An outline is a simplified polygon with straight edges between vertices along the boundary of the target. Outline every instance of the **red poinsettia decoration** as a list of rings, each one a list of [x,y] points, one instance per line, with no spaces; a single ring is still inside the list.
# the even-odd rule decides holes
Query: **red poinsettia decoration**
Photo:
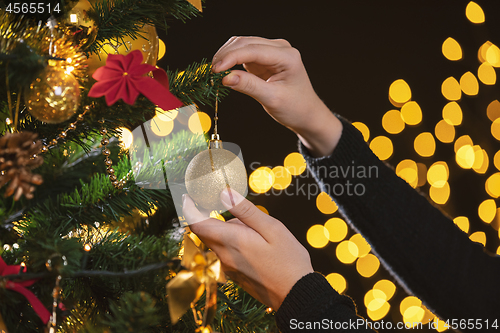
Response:
[[[107,105],[110,106],[122,98],[128,104],[133,105],[140,93],[164,110],[169,110],[181,107],[182,103],[169,91],[168,78],[164,70],[148,64],[142,64],[143,58],[142,53],[138,50],[134,50],[126,55],[116,55],[112,54],[108,55],[105,66],[98,68],[94,73],[92,77],[98,81],[90,89],[88,97],[98,97],[105,96]],[[153,72],[154,79],[145,75],[150,72]]]

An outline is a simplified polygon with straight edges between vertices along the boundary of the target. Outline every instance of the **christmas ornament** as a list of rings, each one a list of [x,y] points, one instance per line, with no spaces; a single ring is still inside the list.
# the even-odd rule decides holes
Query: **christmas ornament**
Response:
[[[0,286],[5,288],[16,292],[21,294],[26,298],[33,308],[44,324],[47,324],[50,318],[50,314],[48,310],[44,307],[40,300],[29,290],[26,287],[33,285],[37,280],[27,280],[16,282],[16,280],[9,280],[1,277],[16,275],[22,273],[24,268],[19,265],[7,265],[0,256]]]
[[[87,16],[87,11],[92,8],[89,0],[80,0],[68,13],[67,18],[64,22],[63,27],[64,34],[71,38],[78,47],[84,50],[96,40],[98,28],[94,20]]]
[[[43,182],[41,176],[36,174],[32,174],[31,170],[43,164],[43,158],[39,156],[41,144],[40,140],[35,141],[37,134],[29,132],[9,133],[0,138],[0,188],[6,184],[9,183],[4,195],[6,197],[14,194],[14,200],[17,201],[24,194],[27,199],[33,198],[34,185],[39,185]]]
[[[105,96],[108,107],[121,99],[132,106],[140,93],[164,110],[174,109],[183,105],[169,90],[168,83],[168,78],[164,70],[147,64],[142,64],[142,55],[140,51],[135,50],[126,55],[110,55],[107,59],[106,65],[98,69],[93,76],[98,82],[93,85],[88,94],[89,97],[98,97]],[[151,71],[153,72],[154,78],[143,76]]]
[[[220,200],[220,194],[225,188],[230,188],[245,196],[247,192],[247,176],[245,166],[239,157],[230,151],[223,148],[222,143],[218,134],[218,95],[216,98],[214,124],[214,133],[211,138],[208,149],[201,152],[194,157],[190,162],[186,170],[185,177],[186,190],[192,199],[200,206],[210,211],[216,210],[226,210]]]
[[[79,84],[73,75],[68,73],[62,68],[55,66],[49,65],[35,81],[25,90],[25,102],[29,112],[38,120],[48,123],[59,123],[67,120],[76,113],[80,102],[80,95]]]
[[[172,323],[175,324],[184,313],[191,307],[195,316],[195,320],[198,326],[209,326],[213,318],[216,310],[217,298],[217,283],[225,283],[225,277],[222,273],[220,261],[212,251],[201,250],[187,234],[184,234],[184,252],[181,263],[183,269],[173,278],[167,283],[168,302]],[[203,294],[206,289],[206,298],[205,311],[203,317],[193,306]]]
[[[134,50],[139,50],[143,56],[143,63],[155,66],[157,61],[159,45],[159,39],[154,26],[146,24],[139,32],[139,37],[135,39],[129,36],[124,37],[116,40],[108,40],[103,43],[97,54],[93,54],[89,57],[88,64],[88,74],[91,75],[100,67],[104,66],[109,55],[113,54],[116,55],[120,54],[125,56]]]

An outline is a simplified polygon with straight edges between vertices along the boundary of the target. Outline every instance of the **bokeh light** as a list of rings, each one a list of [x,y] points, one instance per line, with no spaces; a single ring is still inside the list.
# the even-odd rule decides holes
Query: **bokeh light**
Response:
[[[433,155],[435,151],[436,147],[435,139],[434,138],[432,134],[428,132],[423,132],[416,137],[414,141],[414,148],[415,150],[420,156],[425,157],[429,157]]]
[[[266,208],[261,205],[256,205],[257,208],[266,214],[269,215],[269,212]]]
[[[463,231],[466,233],[470,232],[469,231],[470,223],[468,218],[464,216],[458,216],[453,220],[456,225]]]
[[[413,101],[412,101],[403,105],[401,109],[401,116],[404,122],[409,125],[415,125],[419,124],[422,120],[422,112],[420,107],[417,102]]]
[[[497,169],[500,170],[500,150],[496,152],[494,156],[494,164]]]
[[[461,124],[463,119],[463,113],[461,109],[461,108],[457,102],[448,102],[443,109],[442,114],[443,119],[449,124],[455,126],[457,126]]]
[[[448,60],[455,61],[462,59],[462,49],[459,43],[454,39],[450,37],[443,42],[442,47],[442,52],[443,54]]]
[[[347,287],[347,282],[345,278],[340,274],[336,273],[331,273],[326,276],[327,281],[329,282],[333,289],[335,289],[338,293],[342,293],[346,291]]]
[[[486,235],[485,233],[481,231],[477,231],[469,236],[469,238],[471,241],[479,243],[483,245],[484,247],[486,244]]]
[[[434,324],[433,325],[436,329],[437,332],[442,332],[447,331],[450,326],[448,322],[441,320],[440,319],[436,317],[434,320]]]
[[[487,52],[490,47],[490,46],[494,45],[489,41],[486,41],[485,43],[481,45],[481,46],[478,50],[478,60],[482,63],[483,63],[487,62],[486,57]]]
[[[461,147],[460,147],[456,153],[456,161],[458,165],[462,168],[467,169],[471,169],[474,164],[475,157],[475,153],[473,147],[470,145],[465,145]]]
[[[472,1],[470,2],[469,2],[466,8],[466,16],[469,20],[471,22],[477,24],[484,23],[485,21],[485,16],[484,12],[480,6],[476,3]]]
[[[158,60],[162,59],[166,52],[166,47],[164,42],[162,41],[164,40],[159,39],[159,43],[158,56],[157,60]]]
[[[356,244],[348,240],[347,240],[338,244],[336,250],[336,255],[339,261],[345,264],[350,264],[354,262],[357,258],[359,253]]]
[[[348,231],[348,227],[345,221],[340,218],[331,218],[325,223],[324,227],[328,232],[328,237],[329,241],[334,242],[339,242],[343,240],[344,240],[347,235]]]
[[[443,83],[441,87],[441,90],[442,94],[447,100],[452,101],[456,101],[461,99],[462,90],[461,89],[459,82],[453,77],[448,77]]]
[[[155,135],[159,136],[161,137],[166,136],[172,132],[174,126],[174,122],[172,121],[165,121],[160,119],[160,118],[156,116],[154,117],[153,117],[150,123],[151,129]]]
[[[385,317],[389,311],[390,310],[390,306],[388,302],[380,299],[374,299],[369,305],[367,308],[367,313],[369,318],[373,321],[377,321]]]
[[[321,213],[326,214],[326,215],[335,213],[338,209],[337,205],[327,193],[323,192],[321,192],[316,198],[316,205],[318,209]]]
[[[411,99],[412,93],[411,95],[411,90],[408,84],[403,79],[398,79],[391,84],[389,88],[389,99],[394,106],[400,107]]]
[[[455,153],[457,153],[460,148],[466,145],[473,146],[473,142],[469,135],[464,135],[460,137],[455,141],[454,148]]]
[[[498,118],[492,123],[491,128],[491,133],[495,139],[499,140],[500,142],[500,118]]]
[[[488,85],[494,85],[496,82],[496,72],[494,68],[491,64],[484,62],[486,63],[482,63],[478,69],[478,77],[483,84]]]
[[[474,96],[478,94],[479,90],[479,84],[474,74],[469,71],[462,75],[460,79],[460,86],[463,93],[470,96]]]
[[[292,175],[296,176],[301,174],[305,171],[307,166],[306,162],[304,158],[301,154],[297,152],[293,152],[293,153],[288,154],[284,160],[284,166],[290,173]]]
[[[387,112],[383,115],[382,121],[382,125],[383,127],[388,133],[393,134],[397,134],[404,130],[405,126],[405,124],[402,118],[400,111],[396,110],[391,110]]]
[[[478,208],[478,215],[483,222],[487,223],[491,223],[495,217],[497,208],[496,205],[495,201],[492,199],[487,199],[480,204]]]
[[[370,133],[369,129],[364,123],[360,122],[353,122],[352,125],[360,131],[363,137],[365,142],[369,142],[368,141],[370,137]]]
[[[272,171],[275,177],[272,187],[278,190],[283,190],[285,189],[291,184],[292,176],[288,170],[288,169],[282,166],[277,166],[272,169]]]
[[[131,131],[127,128],[123,127],[118,128],[118,129],[120,132],[120,136],[119,138],[121,146],[125,149],[128,149],[131,145],[133,141],[133,135]]]
[[[249,179],[249,186],[254,192],[259,193],[264,193],[270,190],[274,183],[275,179],[274,173],[270,168],[266,167],[259,167],[250,174]]]
[[[385,300],[388,301],[391,299],[395,292],[396,291],[396,287],[394,283],[388,280],[384,279],[383,279],[379,281],[374,285],[373,290],[378,290],[382,291],[385,295]]]
[[[178,109],[174,109],[166,111],[165,111],[161,108],[157,106],[155,109],[155,115],[160,119],[164,121],[169,121],[174,120],[177,116],[179,112]]]
[[[350,239],[351,242],[355,243],[358,248],[358,258],[362,258],[368,255],[371,250],[371,247],[361,234],[358,233],[353,235]]]
[[[427,174],[427,180],[431,186],[438,188],[444,187],[448,180],[449,176],[449,168],[446,162],[440,161],[436,162],[429,167]]]
[[[372,277],[378,270],[380,266],[380,262],[376,256],[370,253],[371,254],[368,254],[364,257],[358,259],[356,263],[356,268],[359,274],[364,277],[367,278]]]
[[[443,120],[439,121],[435,127],[435,135],[438,140],[444,143],[452,143],[455,137],[455,127],[447,122],[443,119]]]
[[[393,151],[393,146],[392,141],[388,138],[384,136],[378,136],[373,139],[370,144],[370,148],[377,157],[381,160],[387,160],[392,155]]]
[[[494,67],[500,67],[500,51],[499,47],[493,44],[492,44],[487,48],[486,53],[486,61],[491,65]]]
[[[399,177],[403,179],[414,188],[416,188],[418,184],[418,168],[416,163],[412,160],[407,159],[402,161],[397,165],[396,169],[396,173]]]
[[[449,183],[445,183],[443,187],[438,188],[438,187],[431,186],[429,190],[429,195],[434,202],[438,204],[444,205],[448,201],[450,194],[450,188]]]
[[[490,176],[487,180],[485,184],[485,187],[486,191],[491,197],[496,198],[500,197],[500,172],[499,172]]]
[[[500,118],[500,103],[498,100],[494,100],[488,105],[487,110],[487,115],[488,117],[492,122],[499,118]]]
[[[473,147],[475,155],[474,163],[472,167],[474,171],[480,174],[485,174],[489,166],[489,158],[487,152],[479,146],[475,145]]]
[[[402,300],[400,304],[400,312],[403,316],[406,311],[409,308],[413,306],[420,307],[422,306],[422,304],[421,300],[416,297],[412,296],[408,296]]]
[[[321,225],[312,225],[307,232],[306,237],[307,240],[310,245],[315,248],[322,248],[328,244],[329,240],[328,238],[329,236],[328,230],[323,226]]]
[[[420,306],[409,306],[404,312],[403,317],[403,321],[408,329],[416,326],[423,320],[425,314],[425,310]]]
[[[189,118],[188,122],[188,126],[191,132],[200,134],[203,133],[209,133],[207,132],[211,129],[212,121],[209,115],[204,112],[199,111],[192,114]]]

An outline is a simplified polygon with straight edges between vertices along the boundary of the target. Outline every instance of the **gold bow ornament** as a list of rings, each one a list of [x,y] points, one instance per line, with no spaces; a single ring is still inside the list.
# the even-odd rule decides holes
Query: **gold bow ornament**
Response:
[[[218,283],[226,283],[225,277],[222,271],[220,261],[214,252],[208,250],[206,251],[198,247],[190,236],[186,233],[183,238],[184,248],[184,253],[181,262],[183,269],[173,278],[167,283],[168,302],[172,324],[175,324],[184,313],[190,308],[192,308],[196,324],[203,329],[209,325],[213,319],[216,311],[217,303],[217,293]],[[205,310],[203,316],[195,308],[195,304],[203,294],[206,289],[206,297]],[[197,238],[194,234],[191,235]]]

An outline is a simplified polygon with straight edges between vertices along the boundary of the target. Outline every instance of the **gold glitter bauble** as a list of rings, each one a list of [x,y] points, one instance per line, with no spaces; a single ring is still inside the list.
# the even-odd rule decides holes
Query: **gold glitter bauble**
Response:
[[[186,169],[185,179],[187,191],[191,198],[200,206],[208,210],[226,210],[220,200],[220,193],[228,186],[242,195],[246,194],[247,186],[247,175],[245,167],[240,158],[231,152],[222,148],[211,148],[200,153],[193,158]]]
[[[67,19],[62,23],[64,33],[72,39],[74,43],[84,50],[95,41],[98,29],[95,21],[87,16],[87,11],[91,9],[91,3],[87,0],[79,0],[79,2],[69,11]]]
[[[105,65],[108,54],[119,54],[126,55],[133,50],[140,50],[143,55],[143,63],[149,64],[155,66],[157,61],[159,45],[159,39],[154,26],[146,24],[139,32],[140,36],[136,39],[126,36],[117,40],[108,40],[103,43],[103,47],[99,50],[98,54],[93,54],[89,57],[88,64],[88,74],[92,75],[96,69]]]
[[[26,90],[24,95],[27,108],[31,115],[41,121],[48,123],[59,123],[67,120],[76,113],[80,103],[80,94],[79,83],[72,74],[69,74],[61,68],[52,66],[47,66],[41,74]]]

